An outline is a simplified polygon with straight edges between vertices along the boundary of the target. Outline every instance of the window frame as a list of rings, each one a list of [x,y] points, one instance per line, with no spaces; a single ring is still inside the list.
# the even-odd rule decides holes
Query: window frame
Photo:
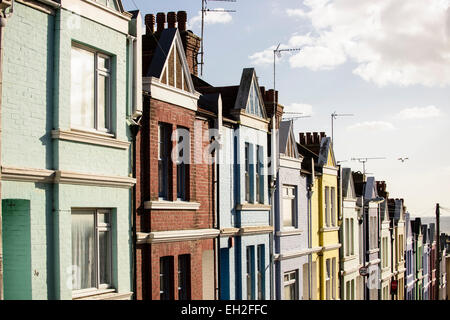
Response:
[[[72,50],[81,50],[94,54],[94,60],[93,70],[94,86],[93,90],[94,98],[94,103],[93,107],[94,111],[94,124],[93,128],[74,124],[72,119],[73,107],[74,107],[70,101],[70,125],[71,129],[104,134],[110,136],[114,136],[112,126],[112,115],[113,111],[112,108],[113,94],[112,85],[113,63],[113,57],[97,49],[91,48],[76,42],[72,42],[71,49],[71,63],[72,61]],[[106,82],[105,88],[107,92],[105,95],[105,106],[104,106],[106,114],[105,119],[105,128],[99,128],[99,76],[105,77],[107,81]],[[100,57],[106,60],[109,62],[109,68],[99,68],[99,61]],[[71,90],[71,95],[73,94],[72,87],[72,78],[70,82]],[[73,71],[71,65],[71,74]]]
[[[250,148],[250,143],[246,142],[245,141],[244,152],[244,181],[245,179],[244,185],[244,189],[245,197],[244,195],[245,202],[250,203],[251,199],[251,184],[250,180],[251,176],[250,169],[251,171],[250,160],[251,151]]]
[[[291,270],[293,271],[288,271],[283,273],[283,290],[284,294],[286,291],[286,287],[290,287],[289,288],[293,286],[294,290],[294,297],[292,297],[288,300],[299,300],[299,274],[298,270]],[[283,300],[287,300],[285,294]]]
[[[287,185],[282,185],[282,201],[283,205],[282,210],[282,225],[283,229],[294,229],[298,228],[297,221],[297,186],[293,185],[289,185],[285,184]],[[286,199],[292,202],[291,205],[292,210],[290,213],[290,218],[291,222],[290,225],[285,225],[285,213],[286,215],[284,204]],[[290,190],[291,192],[292,190],[292,196],[288,194]],[[286,195],[285,191],[288,191]]]
[[[163,256],[159,258],[160,262],[160,268],[159,272],[160,276],[160,300],[173,300],[174,298],[174,286],[173,275],[174,261],[174,257],[172,256]],[[164,296],[167,288],[168,291],[167,296],[168,297],[163,299],[163,294]],[[168,270],[162,268],[163,264],[167,264],[166,266]],[[166,288],[162,288],[162,283],[163,284],[168,287]]]
[[[191,255],[189,254],[178,255],[178,268],[177,272],[178,278],[178,300],[191,300],[191,276],[190,278],[191,272]]]
[[[190,137],[190,130],[185,127],[177,126],[177,135],[176,139],[177,145],[176,144],[177,156],[176,170],[177,180],[176,190],[177,194],[177,200],[182,201],[188,201],[189,193],[189,164],[184,162],[185,154],[186,152],[188,155],[189,162],[191,158]],[[180,138],[185,138],[184,136],[179,134],[179,130],[185,130],[189,132],[187,144],[183,142],[183,144],[188,147],[179,149],[180,143],[181,143]],[[183,156],[181,156],[181,163],[177,163],[180,156],[181,151],[183,152]]]
[[[114,277],[113,272],[113,244],[112,242],[113,238],[112,234],[113,230],[112,224],[113,224],[112,210],[103,208],[71,208],[71,215],[76,214],[88,214],[94,216],[94,253],[95,287],[80,289],[72,289],[72,296],[81,296],[94,292],[111,289],[114,289],[113,280]],[[110,259],[109,264],[109,283],[101,283],[100,260],[100,232],[106,232],[109,245],[107,249],[107,255]],[[108,222],[104,223],[100,223],[98,217],[100,214],[104,214],[108,216]]]

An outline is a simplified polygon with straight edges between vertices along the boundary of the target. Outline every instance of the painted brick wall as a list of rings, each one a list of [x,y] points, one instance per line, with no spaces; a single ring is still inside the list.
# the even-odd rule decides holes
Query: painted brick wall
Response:
[[[52,154],[51,137],[49,131],[52,127],[51,113],[52,109],[53,65],[53,49],[54,17],[16,2],[14,13],[8,20],[7,26],[4,30],[3,84],[2,99],[2,165],[7,165],[19,167],[40,168],[52,168]]]

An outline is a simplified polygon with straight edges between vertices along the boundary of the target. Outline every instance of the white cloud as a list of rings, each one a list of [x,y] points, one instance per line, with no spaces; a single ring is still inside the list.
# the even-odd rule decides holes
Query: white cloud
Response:
[[[314,70],[331,69],[348,61],[357,63],[353,73],[365,80],[381,86],[393,84],[403,86],[418,84],[429,86],[441,86],[450,85],[450,0],[384,0],[372,1],[350,0],[304,0],[303,4],[308,10],[296,8],[286,9],[287,15],[294,17],[301,17],[310,21],[312,29],[308,34],[293,34],[288,44],[297,43],[304,47],[302,51],[289,59],[290,65],[295,68],[305,67]],[[299,36],[303,36],[298,43]]]
[[[286,118],[289,118],[291,115],[287,113],[291,112],[300,113],[302,113],[298,116],[312,116],[313,114],[313,109],[312,105],[308,104],[300,103],[293,103],[289,105],[287,105],[284,109],[284,111],[286,115]],[[292,115],[294,117],[297,115]]]
[[[289,17],[304,17],[306,16],[305,12],[301,9],[286,9],[286,12]]]
[[[348,127],[347,126],[347,130],[353,130],[351,131],[359,130],[380,131],[391,131],[396,129],[393,124],[389,122],[381,121],[365,121],[367,122],[363,122],[357,123]]]
[[[205,25],[220,24],[226,24],[231,22],[232,20],[232,15],[228,12],[206,12],[205,17]],[[202,18],[202,15],[200,10],[197,15],[191,19],[189,21],[189,28],[192,28],[196,26],[200,26]],[[222,8],[215,8],[215,10],[225,10]]]
[[[434,105],[424,107],[420,107],[406,108],[400,111],[396,116],[397,118],[402,119],[420,119],[433,118],[441,116],[441,110],[434,106]]]

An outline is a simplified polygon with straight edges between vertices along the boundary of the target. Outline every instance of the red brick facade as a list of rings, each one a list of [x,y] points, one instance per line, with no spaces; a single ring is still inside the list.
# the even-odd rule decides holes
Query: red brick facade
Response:
[[[159,231],[205,229],[212,229],[214,224],[213,209],[213,166],[202,162],[196,163],[198,159],[202,160],[203,150],[210,142],[201,140],[209,128],[208,120],[196,119],[196,112],[145,96],[143,115],[141,121],[141,127],[136,138],[136,231],[144,233]],[[187,201],[200,203],[199,210],[166,210],[144,209],[145,201],[158,201],[158,126],[161,122],[171,125],[172,131],[181,126],[189,130],[191,141],[191,163],[188,167],[188,178]],[[190,254],[191,260],[191,299],[202,299],[203,280],[202,275],[202,253],[206,250],[213,250],[214,244],[214,239],[191,241],[181,241],[151,244],[136,244],[136,299],[160,299],[160,293],[160,258],[166,256],[173,256],[174,260],[173,271],[174,288],[178,288],[177,269],[178,255]],[[169,168],[169,190],[168,201],[176,200],[176,190],[177,172],[175,163],[170,163]],[[178,299],[178,292],[174,289],[174,298]],[[176,147],[176,141],[172,141],[172,147]]]

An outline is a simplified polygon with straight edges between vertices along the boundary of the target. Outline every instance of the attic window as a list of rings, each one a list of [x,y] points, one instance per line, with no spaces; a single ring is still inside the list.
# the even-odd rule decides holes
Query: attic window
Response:
[[[174,87],[178,89],[190,92],[190,89],[188,83],[186,74],[183,67],[183,63],[179,52],[176,45],[174,45],[169,53],[167,61],[162,73],[162,75],[160,79],[161,83]]]

